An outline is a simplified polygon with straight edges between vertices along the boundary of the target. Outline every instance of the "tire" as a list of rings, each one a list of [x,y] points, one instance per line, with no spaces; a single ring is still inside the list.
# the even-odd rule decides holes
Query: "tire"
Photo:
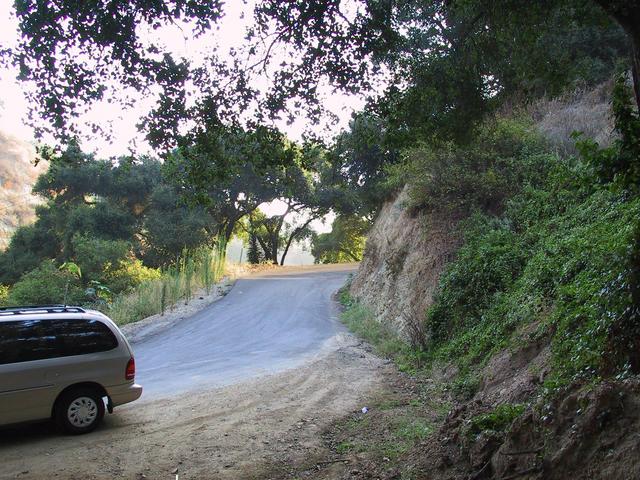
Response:
[[[78,387],[66,392],[61,395],[56,403],[55,414],[55,420],[58,426],[63,432],[76,435],[88,433],[94,430],[99,424],[104,416],[105,409],[101,394],[95,389],[84,387]]]

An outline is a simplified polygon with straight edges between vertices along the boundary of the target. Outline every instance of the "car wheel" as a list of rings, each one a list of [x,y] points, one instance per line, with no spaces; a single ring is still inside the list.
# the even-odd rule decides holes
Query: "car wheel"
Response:
[[[76,388],[64,393],[58,400],[56,404],[55,415],[56,422],[61,429],[67,433],[74,434],[81,434],[90,432],[96,428],[104,416],[105,408],[101,395],[95,390],[90,388]]]

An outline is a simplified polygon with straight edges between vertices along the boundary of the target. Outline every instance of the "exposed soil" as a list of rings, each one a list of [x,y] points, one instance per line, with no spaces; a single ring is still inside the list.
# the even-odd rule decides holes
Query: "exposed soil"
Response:
[[[449,375],[433,370],[432,378],[407,376],[389,367],[383,370],[381,387],[368,399],[368,413],[354,412],[332,423],[322,434],[322,446],[314,451],[315,455],[283,458],[270,465],[260,478],[366,479],[531,480],[563,479],[598,480],[634,480],[640,477],[640,377],[604,382],[596,386],[577,383],[547,399],[538,388],[548,352],[543,341],[498,354],[483,371],[480,389],[470,401],[457,401],[448,388]],[[496,406],[505,403],[524,405],[524,413],[500,428],[475,431],[470,427],[475,419],[494,412]]]
[[[382,380],[379,389],[371,394],[366,403],[367,409],[366,413],[361,410],[355,411],[333,422],[322,433],[322,441],[314,456],[281,459],[264,467],[261,478],[270,479],[288,479],[309,478],[322,480],[420,478],[416,477],[424,467],[421,459],[413,459],[412,455],[422,450],[446,415],[450,404],[444,400],[445,395],[431,382],[414,378],[400,372],[392,365],[382,370]]]
[[[93,434],[77,437],[61,436],[46,424],[0,431],[0,479],[174,479],[177,474],[179,479],[458,479],[640,479],[640,378],[606,382],[598,386],[574,385],[551,401],[533,393],[540,380],[523,366],[536,363],[547,354],[544,343],[497,355],[484,372],[480,390],[470,401],[457,401],[447,386],[451,371],[413,377],[397,371],[394,365],[373,355],[369,346],[349,335],[339,335],[313,360],[296,369],[258,380],[198,394],[125,406],[106,418],[103,426]],[[525,412],[504,430],[469,433],[470,422],[479,415],[491,412],[501,401],[498,391],[511,401],[531,401]]]
[[[420,324],[424,311],[431,305],[442,272],[460,245],[461,240],[457,230],[458,219],[449,213],[441,216],[435,212],[428,214],[412,212],[406,206],[409,199],[407,187],[395,199],[384,204],[367,238],[365,253],[351,284],[350,293],[354,298],[368,306],[380,321],[392,326],[399,334],[412,341],[414,327]]]
[[[115,415],[108,415],[100,428],[91,434],[75,437],[58,435],[49,425],[38,425],[0,431],[0,479],[110,479],[114,478],[151,479],[174,478],[177,473],[180,479],[230,479],[263,477],[266,466],[280,465],[283,471],[303,460],[324,454],[321,433],[339,418],[362,408],[364,399],[380,388],[386,371],[393,368],[366,350],[360,342],[349,335],[339,335],[314,360],[300,368],[258,380],[198,394],[152,402],[135,403],[116,410]]]

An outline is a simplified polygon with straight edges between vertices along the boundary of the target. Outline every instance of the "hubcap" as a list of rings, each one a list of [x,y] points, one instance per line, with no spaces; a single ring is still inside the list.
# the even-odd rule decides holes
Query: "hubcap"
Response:
[[[67,411],[67,418],[72,425],[76,427],[86,427],[92,424],[96,419],[98,415],[98,407],[95,401],[89,397],[80,397],[72,401]]]

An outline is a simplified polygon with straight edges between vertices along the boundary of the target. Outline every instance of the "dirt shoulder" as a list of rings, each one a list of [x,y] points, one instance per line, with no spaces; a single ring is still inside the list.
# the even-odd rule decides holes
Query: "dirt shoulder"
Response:
[[[109,479],[116,478],[139,479],[175,478],[176,471],[180,479],[218,479],[263,478],[267,471],[280,476],[301,462],[326,455],[322,434],[333,422],[362,409],[365,400],[380,388],[390,366],[370,352],[361,342],[350,335],[339,335],[314,359],[302,367],[269,377],[216,390],[145,403],[136,403],[117,409],[116,414],[107,416],[103,425],[91,435],[73,437],[57,435],[49,426],[38,425],[0,431],[0,479]]]
[[[168,308],[164,315],[158,314],[148,317],[138,321],[120,326],[120,328],[131,344],[137,343],[152,335],[159,333],[170,328],[181,321],[186,319],[224,297],[233,287],[235,281],[235,277],[226,277],[217,284],[212,286],[208,293],[203,289],[196,292],[191,299],[187,302],[182,301]]]

